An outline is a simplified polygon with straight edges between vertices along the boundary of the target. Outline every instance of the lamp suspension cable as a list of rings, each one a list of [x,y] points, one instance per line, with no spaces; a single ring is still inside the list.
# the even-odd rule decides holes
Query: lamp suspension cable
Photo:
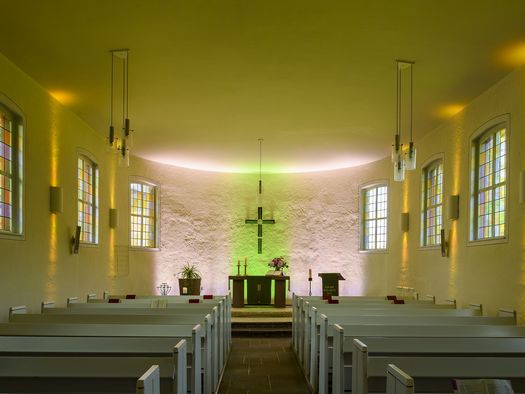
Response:
[[[110,119],[109,134],[108,141],[110,146],[113,146],[115,137],[114,137],[113,114],[114,92],[114,56],[113,52],[109,52],[111,53],[111,70],[110,74],[111,78],[110,85]]]
[[[265,141],[261,138],[259,138],[259,194],[262,194],[262,142]]]
[[[406,156],[405,163],[407,170],[414,170],[416,167],[416,151],[413,140],[413,86],[414,62],[408,62],[410,69],[410,117],[409,121],[410,133],[410,137],[409,148]]]

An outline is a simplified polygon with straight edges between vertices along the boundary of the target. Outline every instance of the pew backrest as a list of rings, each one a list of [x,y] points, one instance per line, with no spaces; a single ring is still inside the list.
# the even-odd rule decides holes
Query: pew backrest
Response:
[[[136,394],[160,394],[160,373],[158,365],[153,365],[137,380],[136,387]]]

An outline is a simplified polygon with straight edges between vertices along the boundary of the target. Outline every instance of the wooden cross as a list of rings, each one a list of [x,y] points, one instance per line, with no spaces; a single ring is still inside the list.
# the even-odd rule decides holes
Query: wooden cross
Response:
[[[257,224],[258,226],[258,254],[262,254],[262,229],[263,224],[275,224],[275,220],[271,219],[263,220],[262,215],[263,217],[263,213],[261,205],[259,208],[258,206],[258,217],[255,221],[255,219],[247,219],[245,220],[245,224]]]

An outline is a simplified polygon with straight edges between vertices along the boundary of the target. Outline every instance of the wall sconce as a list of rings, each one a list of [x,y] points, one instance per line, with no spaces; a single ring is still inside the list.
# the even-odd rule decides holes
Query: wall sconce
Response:
[[[450,231],[449,234],[448,241],[445,235],[445,230],[443,229],[442,228],[440,233],[441,251],[441,256],[444,257],[448,257],[449,255],[449,250],[450,244],[449,246],[450,235]]]
[[[113,229],[117,228],[119,223],[118,210],[115,208],[110,208],[109,211],[109,227]]]
[[[459,217],[459,195],[450,195],[448,201],[448,219],[451,220],[457,220]]]
[[[63,211],[63,192],[61,187],[57,186],[50,186],[49,194],[50,198],[50,212],[55,214],[64,212]]]
[[[70,243],[71,249],[71,253],[74,254],[78,254],[79,250],[80,240],[81,228],[80,226],[76,226],[75,230],[75,234],[71,239],[71,245]]]
[[[525,204],[525,170],[520,172],[520,203]]]
[[[403,212],[405,213],[401,213],[401,228],[402,232],[408,232],[409,230],[409,212]]]

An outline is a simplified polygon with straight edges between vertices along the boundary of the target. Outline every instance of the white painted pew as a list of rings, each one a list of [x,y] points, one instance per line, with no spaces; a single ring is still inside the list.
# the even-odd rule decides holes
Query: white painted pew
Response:
[[[387,369],[387,375],[386,394],[414,394],[414,381],[412,377],[407,374],[399,368],[393,364],[388,364]]]
[[[9,337],[20,336],[23,342],[24,338],[29,336],[42,337],[106,337],[116,342],[123,338],[138,338],[146,343],[148,337],[162,338],[162,337],[175,339],[179,341],[184,338],[189,345],[187,352],[191,359],[191,392],[194,394],[200,394],[202,385],[201,372],[201,346],[202,328],[199,324],[195,325],[141,325],[115,324],[111,325],[97,324],[35,324],[13,323],[0,324],[0,339],[5,336]]]
[[[186,358],[186,340],[179,340],[174,347],[172,341],[167,342],[164,337],[161,342],[156,338],[148,338],[148,343],[144,344],[145,337],[133,343],[133,338],[93,338],[51,337],[47,338],[37,337],[0,337],[0,385],[4,391],[17,392],[40,391],[44,388],[52,388],[54,392],[70,392],[73,385],[74,391],[85,391],[87,386],[91,390],[99,392],[123,392],[136,386],[136,392],[149,394],[151,391],[140,390],[141,386],[146,389],[151,388],[151,383],[144,387],[140,381],[149,382],[153,378],[157,379],[156,393],[160,392],[160,377],[167,382],[167,392],[179,394],[187,394]],[[157,373],[152,376],[145,374],[135,383],[137,377],[152,363],[157,366]],[[159,365],[163,372],[159,377]],[[67,378],[67,385],[63,383]]]
[[[168,303],[159,308],[150,308],[151,309],[189,309],[198,311],[202,310],[204,311],[215,305],[218,307],[218,321],[219,335],[225,339],[219,343],[220,347],[219,352],[219,361],[220,365],[224,365],[224,361],[228,354],[231,342],[231,309],[228,302],[224,299],[218,299],[214,300],[205,300],[201,303],[195,304],[176,302]],[[113,310],[113,308],[149,308],[151,301],[146,300],[125,300],[128,302],[120,302],[115,304],[111,303],[68,303],[68,309],[89,309],[93,308],[100,309],[107,308]]]
[[[340,340],[347,349],[352,346],[353,338],[384,337],[457,337],[461,338],[468,337],[484,337],[488,338],[497,337],[525,337],[525,326],[507,325],[393,325],[389,325],[387,323],[370,325],[354,324],[340,325],[342,331],[338,333],[344,337]],[[328,389],[328,372],[333,363],[332,343],[334,338],[334,324],[329,325],[328,318],[322,314],[319,357],[318,362],[318,377],[316,374],[316,369],[317,365],[314,360],[310,382],[315,387],[314,383],[319,382],[319,392],[326,393]]]
[[[74,304],[67,308],[47,308],[43,310],[43,314],[110,314],[115,315],[119,314],[124,315],[134,314],[141,315],[170,315],[181,314],[185,315],[192,314],[200,316],[204,316],[208,313],[212,314],[213,321],[212,328],[217,326],[217,331],[212,331],[212,336],[219,339],[213,343],[217,343],[217,349],[213,349],[214,361],[214,365],[218,365],[220,370],[223,368],[227,353],[226,347],[229,350],[231,330],[231,315],[221,315],[219,307],[223,302],[219,300],[219,305],[209,304],[180,304],[167,308],[146,308],[131,303],[127,304],[100,304],[96,303],[90,304]]]
[[[417,308],[405,308],[405,305],[391,305],[380,308],[368,308],[364,309],[357,307],[348,307],[341,305],[335,305],[335,309],[331,306],[319,306],[307,308],[308,312],[305,318],[306,323],[302,343],[303,347],[301,360],[303,360],[302,364],[306,374],[310,377],[310,365],[313,354],[317,354],[319,348],[317,338],[320,332],[320,320],[317,316],[320,311],[330,317],[335,319],[335,315],[345,319],[354,317],[359,320],[374,317],[401,319],[405,317],[421,317],[420,321],[424,321],[428,318],[437,318],[442,316],[448,318],[455,317],[459,318],[472,317],[480,317],[475,315],[480,312],[469,309],[463,309]]]
[[[202,366],[205,372],[205,392],[211,392],[212,388],[218,383],[221,370],[221,366],[218,365],[218,357],[213,358],[213,349],[219,349],[216,343],[219,339],[215,333],[215,337],[212,333],[213,320],[210,314],[206,315],[203,319],[200,315],[117,315],[103,314],[99,315],[67,314],[17,314],[10,317],[10,323],[41,324],[142,324],[148,325],[152,324],[169,325],[192,325],[201,324],[203,328],[202,337],[202,349],[204,353]]]
[[[384,339],[378,338],[369,339],[364,343],[358,339],[354,340],[352,363],[352,394],[365,394],[369,393],[368,379],[373,377],[378,378],[384,378],[388,364],[394,364],[413,377],[432,378],[447,378],[447,384],[449,378],[525,378],[525,338],[390,338]],[[343,371],[344,365],[334,366],[334,375],[338,375],[338,381],[334,383],[334,393],[342,393],[343,382],[340,378],[340,371]],[[442,392],[437,381],[437,386],[429,388],[433,392]],[[379,388],[383,393],[384,389]]]
[[[158,365],[153,365],[137,380],[136,387],[136,394],[160,394],[160,371]]]

